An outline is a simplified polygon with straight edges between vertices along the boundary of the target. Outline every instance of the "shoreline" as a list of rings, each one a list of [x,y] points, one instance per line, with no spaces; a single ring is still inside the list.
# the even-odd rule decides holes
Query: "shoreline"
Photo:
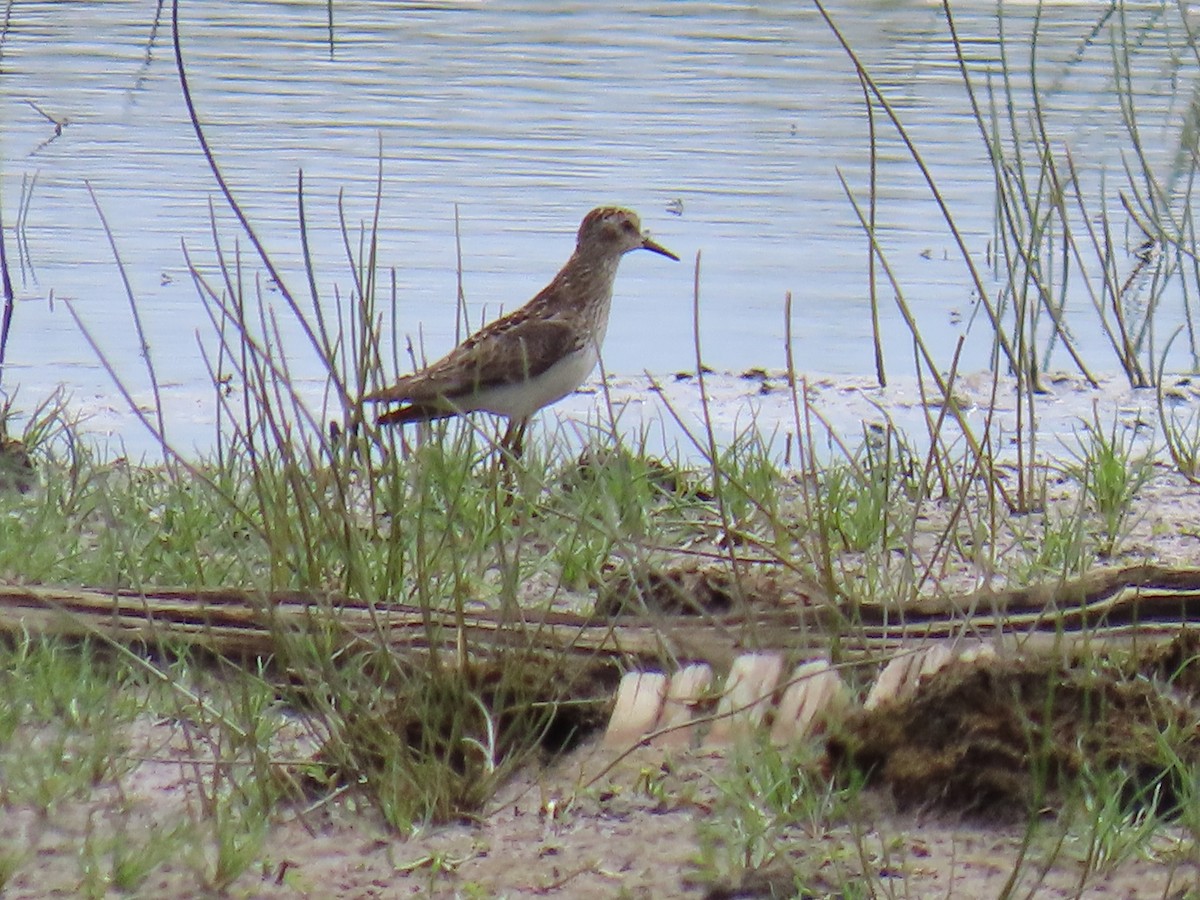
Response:
[[[705,415],[698,379],[693,372],[659,375],[610,375],[605,385],[597,377],[535,418],[535,441],[566,439],[570,447],[583,447],[591,430],[611,431],[612,418],[626,439],[645,436],[645,452],[690,463],[703,462]],[[871,376],[801,374],[813,415],[811,424],[819,458],[829,456],[833,438],[852,449],[862,445],[865,429],[878,435],[890,424],[916,453],[929,450],[929,411],[936,422],[937,406],[925,399],[938,390],[929,379],[897,378],[881,389]],[[1119,426],[1142,452],[1152,446],[1160,429],[1157,392],[1152,388],[1131,388],[1123,375],[1098,376],[1099,386],[1093,389],[1081,375],[1048,372],[1044,377],[1045,392],[1034,396],[1037,453],[1040,462],[1062,459],[1066,441],[1089,425],[1108,431]],[[709,416],[719,448],[752,433],[765,442],[776,461],[786,466],[794,459],[796,429],[808,430],[803,402],[796,403],[783,370],[753,369],[741,373],[713,372],[703,376]],[[24,385],[17,396],[35,404],[63,390],[66,415],[80,425],[79,433],[100,453],[135,458],[160,454],[161,447],[114,388],[111,395],[69,395],[65,385]],[[1014,440],[1019,425],[1015,378],[979,372],[958,376],[952,389],[969,426],[981,440],[991,410],[991,433],[1001,459],[1015,455]],[[212,391],[168,383],[161,388],[167,436],[173,448],[188,457],[202,456],[216,447],[217,413]],[[1183,373],[1164,376],[1164,408],[1177,426],[1200,428],[1200,376]],[[297,392],[312,411],[327,409],[324,383],[298,381]],[[154,396],[147,390],[130,392],[144,415],[154,418]],[[946,436],[959,434],[953,416],[945,416]],[[28,413],[17,405],[13,418],[19,426]],[[340,411],[329,410],[322,421],[340,418]],[[232,388],[227,401],[238,405],[237,389]]]

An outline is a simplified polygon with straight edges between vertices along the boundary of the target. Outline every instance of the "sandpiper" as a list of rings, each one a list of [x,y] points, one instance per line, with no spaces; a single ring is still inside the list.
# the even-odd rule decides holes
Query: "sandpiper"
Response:
[[[647,249],[677,261],[678,257],[645,235],[635,212],[620,208],[602,207],[590,211],[581,222],[574,253],[548,285],[522,307],[482,328],[445,356],[421,370],[400,378],[393,386],[363,396],[364,402],[405,404],[378,417],[379,424],[421,422],[478,411],[490,412],[510,419],[501,447],[520,457],[526,427],[532,414],[576,390],[596,366],[608,323],[615,277],[621,257],[630,250]]]

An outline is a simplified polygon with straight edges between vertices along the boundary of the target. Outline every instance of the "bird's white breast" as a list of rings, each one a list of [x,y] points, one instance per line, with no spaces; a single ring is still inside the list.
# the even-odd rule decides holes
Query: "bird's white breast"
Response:
[[[581,348],[565,356],[539,375],[526,381],[489,387],[473,398],[463,411],[480,410],[516,419],[529,417],[539,409],[555,402],[576,390],[590,374],[598,362],[597,344],[590,340]]]

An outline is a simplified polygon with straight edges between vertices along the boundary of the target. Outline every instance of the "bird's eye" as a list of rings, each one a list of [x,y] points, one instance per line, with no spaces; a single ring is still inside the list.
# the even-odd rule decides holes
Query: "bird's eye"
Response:
[[[622,228],[627,232],[633,232],[637,231],[637,229],[633,222],[625,218],[622,223]]]

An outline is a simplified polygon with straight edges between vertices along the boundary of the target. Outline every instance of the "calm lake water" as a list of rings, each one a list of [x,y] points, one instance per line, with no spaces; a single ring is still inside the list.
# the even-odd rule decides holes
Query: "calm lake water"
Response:
[[[869,157],[863,94],[850,61],[811,3],[593,2],[401,2],[334,0],[332,33],[323,2],[183,0],[181,17],[184,54],[201,119],[225,174],[293,290],[307,295],[298,241],[296,179],[302,169],[319,290],[328,310],[352,292],[338,221],[338,193],[354,228],[372,216],[377,172],[382,161],[381,263],[396,273],[401,330],[420,337],[431,356],[453,345],[456,290],[454,216],[460,215],[465,289],[474,322],[521,304],[567,259],[580,217],[597,204],[635,207],[655,237],[685,259],[679,265],[648,253],[624,261],[604,358],[610,373],[692,369],[693,264],[702,253],[700,312],[705,361],[718,370],[784,366],[784,295],[792,291],[796,361],[806,373],[871,375],[866,239],[838,176],[865,197]],[[213,266],[210,203],[228,251],[239,241],[248,273],[257,268],[217,193],[186,116],[171,46],[170,9],[145,0],[21,2],[8,5],[0,49],[0,210],[17,303],[3,387],[28,407],[61,382],[85,408],[122,404],[63,303],[69,300],[136,393],[147,383],[120,276],[87,184],[108,222],[145,321],[149,349],[176,413],[201,419],[211,391],[201,346],[214,346],[208,318],[187,272],[182,245],[205,267]],[[1123,26],[1145,151],[1166,179],[1186,137],[1182,121],[1198,79],[1196,56],[1179,53],[1181,26],[1175,6],[1127,5],[1118,16],[1095,4],[1064,3],[1041,8],[1038,77],[1050,132],[1116,216],[1130,144],[1117,97],[1112,36]],[[981,267],[995,232],[992,173],[964,92],[941,6],[923,2],[841,2],[829,9],[908,126]],[[941,215],[895,132],[880,120],[880,238],[926,338],[948,366],[955,341],[965,333],[967,370],[986,368],[991,335],[973,315],[973,287]],[[1023,73],[1036,6],[967,2],[954,4],[955,20],[980,86],[1001,57],[1000,21],[1016,71]],[[1117,369],[1082,295],[1068,323],[1096,370]],[[911,341],[884,287],[888,363],[894,373],[911,372]],[[1179,318],[1180,290],[1160,329],[1165,334]],[[1133,269],[1125,245],[1115,249],[1118,271]],[[298,341],[294,373],[312,375]]]

